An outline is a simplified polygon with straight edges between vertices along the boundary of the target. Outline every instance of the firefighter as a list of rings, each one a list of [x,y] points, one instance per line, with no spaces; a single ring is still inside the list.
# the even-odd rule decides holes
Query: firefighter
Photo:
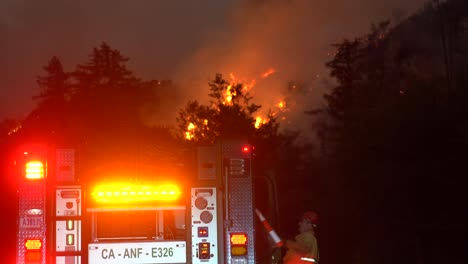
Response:
[[[287,250],[286,254],[283,259],[283,264],[297,264],[318,263],[319,258],[319,254],[317,241],[315,233],[315,228],[317,227],[319,220],[318,214],[313,211],[306,211],[302,216],[298,224],[299,226],[299,233],[294,240],[287,240],[285,244]]]

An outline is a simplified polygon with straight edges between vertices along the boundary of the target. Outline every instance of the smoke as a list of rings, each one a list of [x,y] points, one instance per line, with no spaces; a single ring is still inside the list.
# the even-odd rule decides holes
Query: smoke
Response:
[[[174,91],[163,91],[169,94],[174,93],[170,99],[156,103],[160,105],[156,111],[147,111],[145,123],[161,122],[174,125],[177,112],[192,98],[206,103],[209,90],[208,82],[214,79],[215,73],[222,73],[227,79],[231,72],[241,81],[258,80],[251,92],[255,103],[262,105],[263,115],[270,108],[274,110],[278,101],[288,96],[292,108],[282,126],[304,123],[303,110],[320,106],[328,73],[324,67],[325,62],[330,58],[327,54],[332,51],[330,44],[361,35],[368,31],[372,22],[378,22],[385,19],[401,19],[421,6],[425,0],[326,0],[252,0],[156,1],[152,0],[130,1],[121,0],[64,2],[59,0],[39,1],[4,0],[0,2],[0,32],[3,36],[0,45],[0,118],[22,116],[33,108],[31,97],[39,93],[35,80],[38,75],[44,74],[42,68],[52,56],[59,56],[66,70],[73,71],[75,65],[85,63],[93,48],[105,42],[130,59],[129,68],[139,77],[146,80],[174,80]],[[260,75],[271,68],[276,72],[263,80]],[[292,82],[300,84],[300,89],[289,89]]]
[[[248,83],[256,79],[256,84],[251,91],[255,103],[262,105],[261,115],[265,117],[268,110],[280,111],[277,107],[278,102],[286,99],[287,112],[281,112],[280,129],[300,130],[306,133],[310,119],[303,112],[319,107],[323,104],[322,97],[328,82],[328,73],[324,66],[333,52],[331,44],[339,42],[345,38],[357,37],[368,32],[372,23],[376,23],[389,19],[397,22],[403,18],[405,13],[411,13],[422,4],[423,0],[390,0],[386,1],[358,0],[353,1],[343,0],[325,1],[297,0],[283,1],[279,0],[261,1],[244,1],[233,9],[222,28],[210,34],[202,47],[196,50],[181,63],[174,73],[174,80],[183,80],[181,88],[186,97],[205,102],[209,91],[208,82],[214,79],[215,73],[220,73],[229,81],[229,74],[234,74],[241,82]],[[264,79],[259,77],[270,68],[275,69],[275,73]]]
[[[36,82],[36,77],[44,74],[42,67],[47,64],[52,56],[58,56],[67,71],[73,71],[76,64],[86,63],[93,49],[104,41],[130,59],[129,67],[137,76],[147,80],[156,79],[170,79],[170,74],[176,65],[188,55],[199,43],[204,36],[204,31],[211,32],[211,27],[224,19],[234,0],[221,1],[217,0],[191,1],[181,0],[165,1],[143,0],[136,1],[120,0],[83,0],[71,2],[59,0],[36,1],[1,0],[0,7],[0,120],[7,118],[23,118],[34,108],[35,102],[31,98],[40,92]]]

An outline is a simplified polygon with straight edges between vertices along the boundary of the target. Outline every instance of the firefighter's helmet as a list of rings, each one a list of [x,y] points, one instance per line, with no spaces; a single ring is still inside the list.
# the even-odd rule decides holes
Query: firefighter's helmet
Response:
[[[304,213],[302,218],[308,220],[315,226],[319,224],[319,218],[318,214],[314,211],[310,210],[311,211],[307,211]]]

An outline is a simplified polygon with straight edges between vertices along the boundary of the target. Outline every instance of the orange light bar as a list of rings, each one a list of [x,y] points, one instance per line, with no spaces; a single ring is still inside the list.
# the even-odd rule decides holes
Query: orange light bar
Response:
[[[25,164],[25,177],[28,179],[40,179],[44,178],[44,167],[42,162],[38,161],[31,161]]]
[[[105,203],[125,203],[141,201],[166,201],[179,199],[181,192],[177,186],[168,184],[162,185],[141,185],[129,184],[113,183],[115,184],[100,185],[95,188],[92,194],[93,197],[96,202]]]
[[[40,239],[26,239],[26,240],[24,245],[27,250],[40,250],[42,247],[42,243]]]

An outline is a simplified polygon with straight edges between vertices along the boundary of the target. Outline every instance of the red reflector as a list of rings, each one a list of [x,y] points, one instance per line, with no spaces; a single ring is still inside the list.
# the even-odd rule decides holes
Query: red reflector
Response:
[[[27,239],[24,244],[26,249],[29,250],[40,250],[42,247],[42,243],[40,239]]]
[[[231,234],[231,240],[230,238],[231,244],[232,245],[246,245],[247,243],[247,234],[243,233],[238,233],[234,234]]]
[[[30,264],[37,263],[41,263],[42,257],[42,253],[39,251],[27,251],[25,255],[25,259],[26,263]]]

